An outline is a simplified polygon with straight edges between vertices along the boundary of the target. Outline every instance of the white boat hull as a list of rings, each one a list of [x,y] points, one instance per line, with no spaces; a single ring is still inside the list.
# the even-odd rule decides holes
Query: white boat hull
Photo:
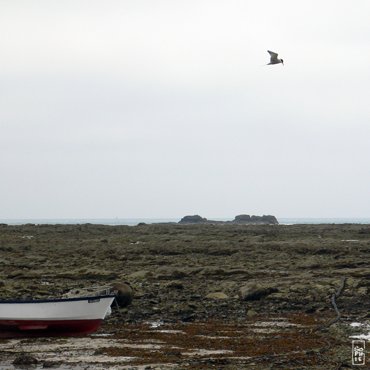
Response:
[[[110,295],[108,296],[87,297],[79,298],[58,299],[27,301],[0,301],[0,337],[8,336],[9,331],[13,334],[20,331],[24,334],[28,333],[33,335],[37,334],[56,335],[68,335],[85,334],[94,331],[100,326],[101,322],[110,312],[110,307],[115,297]]]

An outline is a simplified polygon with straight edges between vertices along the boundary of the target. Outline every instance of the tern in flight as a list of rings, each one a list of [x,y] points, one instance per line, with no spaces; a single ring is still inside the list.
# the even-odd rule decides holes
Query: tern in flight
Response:
[[[282,63],[284,66],[283,59],[278,59],[278,54],[274,52],[268,50],[268,52],[270,55],[270,63],[267,64],[270,65]]]

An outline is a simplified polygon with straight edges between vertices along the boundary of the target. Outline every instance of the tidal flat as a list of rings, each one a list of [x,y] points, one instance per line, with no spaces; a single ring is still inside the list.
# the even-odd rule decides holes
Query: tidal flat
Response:
[[[34,368],[77,369],[155,369],[179,368],[200,369],[216,368],[237,369],[245,368],[268,369],[339,369],[351,366],[352,337],[368,335],[370,299],[370,225],[352,224],[290,225],[180,224],[141,224],[137,226],[75,225],[23,225],[13,226],[0,224],[0,299],[58,297],[74,289],[104,286],[117,282],[128,282],[135,292],[131,306],[114,310],[96,334],[79,338],[0,339],[0,369],[14,369],[13,362],[20,352],[31,354],[38,361]]]

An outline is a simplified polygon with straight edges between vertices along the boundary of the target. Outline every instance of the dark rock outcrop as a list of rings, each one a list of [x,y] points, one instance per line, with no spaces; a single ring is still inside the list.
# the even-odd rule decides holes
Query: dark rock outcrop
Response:
[[[239,215],[235,216],[235,219],[231,222],[238,223],[250,223],[251,221],[251,217],[250,215],[242,214],[243,215]],[[253,217],[255,217],[254,215]]]
[[[19,365],[23,367],[23,366],[34,365],[38,364],[38,360],[33,356],[32,355],[27,353],[22,352],[14,359],[13,364],[14,365]]]
[[[111,290],[111,291],[116,293],[116,301],[120,308],[121,307],[125,307],[131,304],[134,294],[132,287],[127,283],[123,283],[119,282],[112,285]]]
[[[277,288],[273,286],[267,286],[262,284],[256,283],[250,283],[241,287],[239,291],[239,295],[240,299],[245,301],[258,300],[263,298],[273,293],[278,292]]]
[[[258,216],[252,215],[253,216],[243,214],[242,215],[238,215],[234,217],[236,218],[231,222],[241,224],[250,224],[248,223],[255,224],[278,224],[278,222],[275,216],[269,215]]]
[[[181,224],[200,224],[204,223],[213,224],[224,224],[228,223],[239,224],[273,224],[275,225],[279,223],[275,216],[269,215],[257,216],[253,215],[251,216],[246,214],[243,214],[235,216],[234,220],[230,221],[219,221],[209,220],[198,215],[191,215],[185,216],[178,222]]]
[[[192,223],[190,224],[199,223],[203,223],[207,222],[207,219],[202,217],[198,215],[189,215],[184,217],[178,222],[181,223]]]

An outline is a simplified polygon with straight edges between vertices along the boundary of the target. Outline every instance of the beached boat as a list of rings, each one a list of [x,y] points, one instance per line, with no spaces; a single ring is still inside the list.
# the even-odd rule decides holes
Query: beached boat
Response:
[[[115,296],[111,294],[95,296],[36,300],[0,300],[0,337],[35,336],[70,336],[87,334],[96,331],[100,326],[102,321],[110,312],[110,306],[114,300]]]

